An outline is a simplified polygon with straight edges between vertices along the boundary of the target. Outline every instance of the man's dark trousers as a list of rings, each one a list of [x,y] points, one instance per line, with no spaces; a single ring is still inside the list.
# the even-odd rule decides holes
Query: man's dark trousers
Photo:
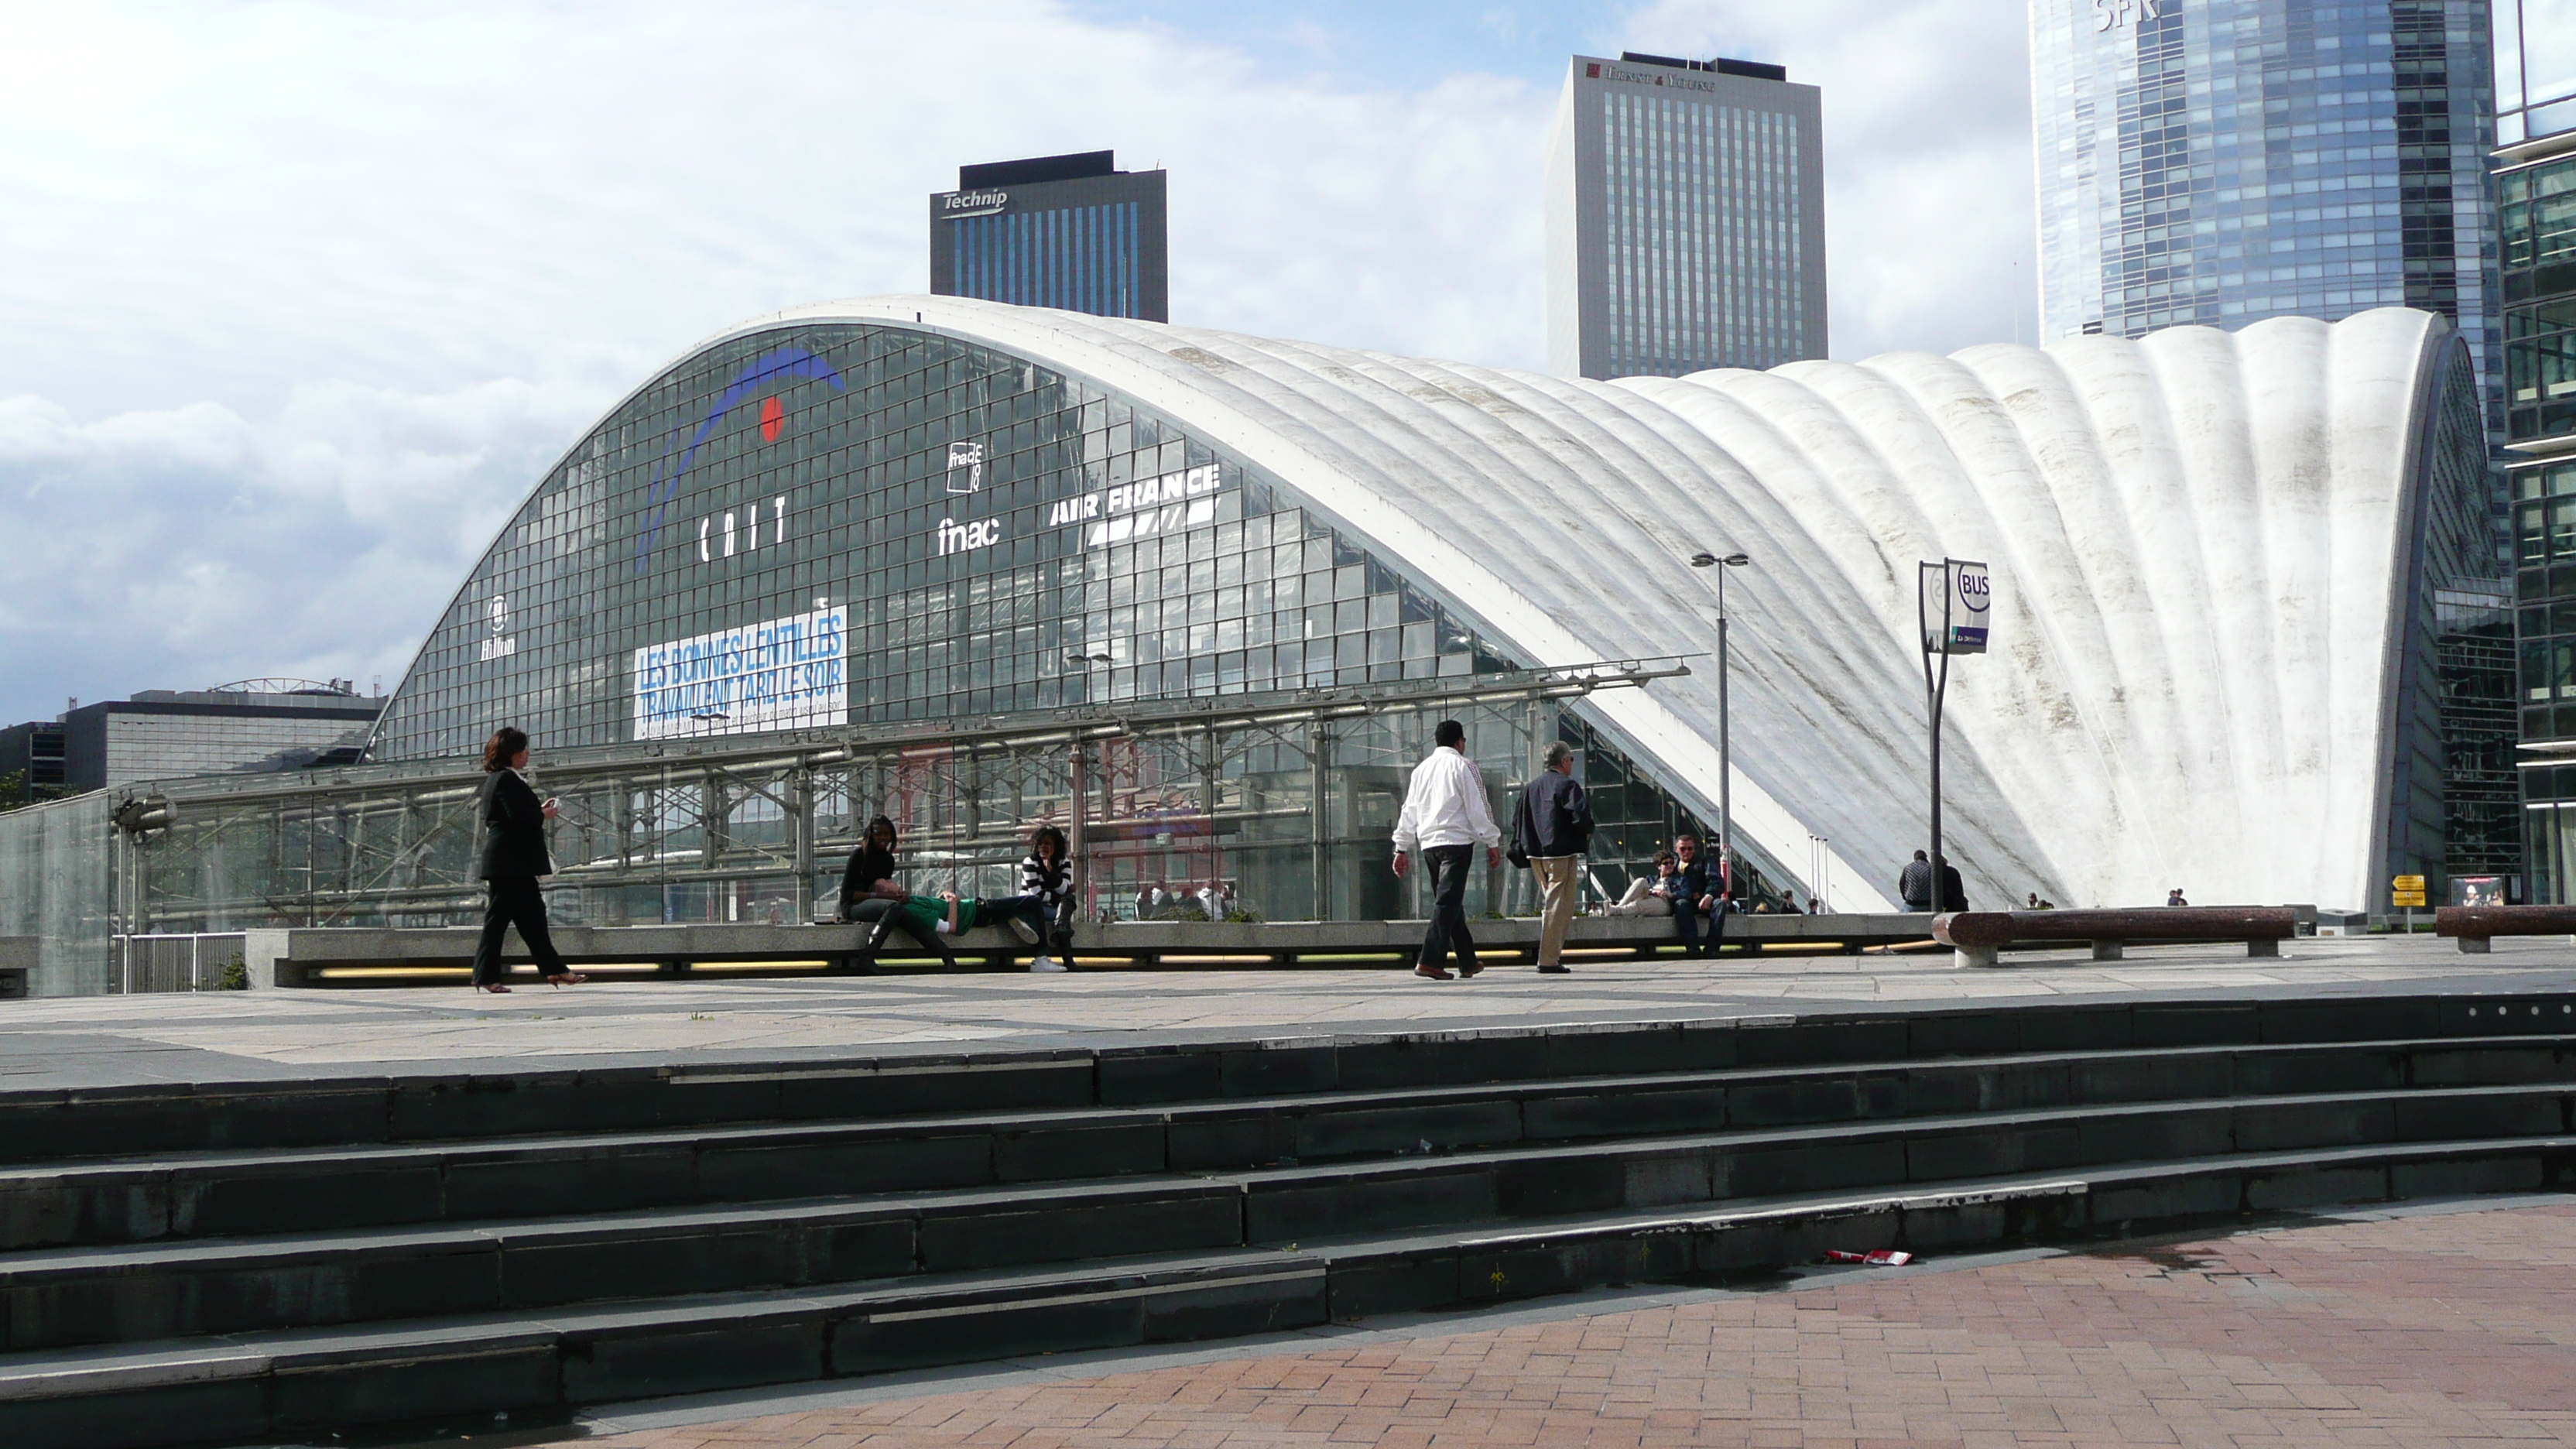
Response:
[[[1715,956],[1720,943],[1727,905],[1722,901],[1716,911],[1702,912],[1696,899],[1674,901],[1673,913],[1678,933],[1687,957]],[[1704,942],[1699,933],[1703,920],[1707,929]]]
[[[1418,964],[1438,968],[1453,948],[1463,969],[1477,969],[1473,942],[1466,925],[1463,897],[1474,846],[1470,844],[1424,847],[1421,853],[1434,892],[1434,908]]]

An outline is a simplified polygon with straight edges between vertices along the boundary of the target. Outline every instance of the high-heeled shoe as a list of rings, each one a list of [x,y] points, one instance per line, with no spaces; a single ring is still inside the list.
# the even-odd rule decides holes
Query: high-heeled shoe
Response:
[[[567,985],[578,985],[586,982],[588,978],[584,974],[576,972],[568,972],[557,975],[551,975],[546,978],[550,986],[558,988]]]
[[[478,983],[478,989],[494,994],[509,994],[512,988],[505,984],[496,982],[494,983]]]

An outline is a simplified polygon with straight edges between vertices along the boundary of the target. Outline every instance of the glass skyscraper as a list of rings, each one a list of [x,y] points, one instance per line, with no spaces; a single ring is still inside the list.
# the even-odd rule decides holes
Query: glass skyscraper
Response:
[[[1169,321],[1165,171],[1119,172],[1112,151],[1102,151],[960,167],[958,190],[930,195],[932,293],[1154,321]]]
[[[1546,160],[1550,369],[1567,377],[1679,376],[1718,367],[1760,368],[1827,355],[1819,89],[1788,82],[1782,67],[1734,60],[1700,62],[1628,52],[1619,61],[1573,57]]]
[[[2505,367],[2505,450],[2514,519],[2517,674],[2511,705],[2518,711],[2520,747],[2506,767],[2518,766],[2532,900],[2562,904],[2576,899],[2576,83],[2576,56],[2553,50],[2551,32],[2526,33],[2519,4],[2502,10],[2497,54],[2503,82],[2496,171],[2499,188]]]
[[[2335,319],[2374,307],[2404,305],[2438,312],[2459,325],[2492,403],[2499,359],[2493,189],[2487,172],[2495,103],[2487,0],[2040,0],[2031,7],[2044,339],[2097,331],[2132,337],[2171,324],[2234,327],[2279,314]]]

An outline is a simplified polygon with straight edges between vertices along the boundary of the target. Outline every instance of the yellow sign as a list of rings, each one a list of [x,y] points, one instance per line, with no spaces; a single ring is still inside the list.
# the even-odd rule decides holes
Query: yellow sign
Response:
[[[2392,907],[2426,907],[2426,881],[2423,875],[2402,875],[2392,878]]]

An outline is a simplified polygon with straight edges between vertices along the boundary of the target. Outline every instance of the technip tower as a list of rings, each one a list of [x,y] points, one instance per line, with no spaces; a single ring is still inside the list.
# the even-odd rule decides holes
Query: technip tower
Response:
[[[1546,173],[1550,369],[1561,377],[1679,376],[1718,367],[1764,368],[1827,355],[1827,328],[1819,89],[1789,82],[1783,67],[1739,60],[1694,61],[1628,52],[1618,60],[1574,56],[1549,144]]]
[[[1167,172],[1118,172],[1112,150],[961,166],[958,189],[929,196],[932,294],[965,297],[1153,321],[1168,321]]]

